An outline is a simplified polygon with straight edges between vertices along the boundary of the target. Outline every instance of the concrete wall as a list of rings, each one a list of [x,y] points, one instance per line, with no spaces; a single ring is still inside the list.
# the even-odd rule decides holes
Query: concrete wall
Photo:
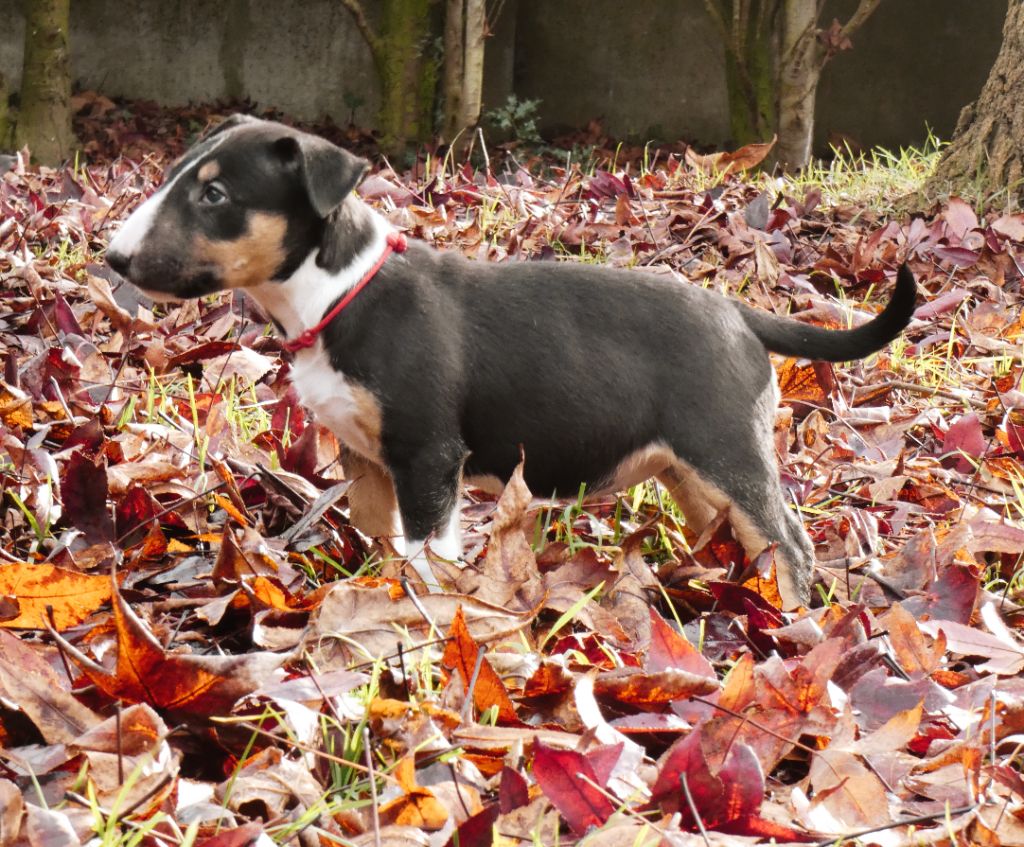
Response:
[[[1006,0],[884,0],[853,40],[854,48],[835,57],[825,70],[817,100],[818,139],[822,141],[830,130],[845,133],[865,145],[895,147],[924,139],[926,122],[943,140],[950,138],[961,109],[978,96],[999,51],[1007,8]],[[835,17],[846,21],[857,0],[828,1],[823,19],[829,23]]]
[[[326,115],[347,124],[351,110],[344,104],[347,92],[366,101],[355,113],[359,125],[372,125],[379,100],[378,82],[367,45],[339,0],[302,0],[296,3],[265,3],[253,0],[73,0],[72,9],[72,65],[77,85],[113,96],[153,100],[169,105],[247,97],[264,106],[274,106],[299,118],[315,119]],[[485,92],[491,102],[502,102],[510,91],[517,0],[508,0],[501,23],[489,44]],[[20,0],[0,0],[0,69],[16,91],[20,80],[24,25]],[[374,0],[364,0],[372,19],[376,6]]]
[[[167,104],[245,96],[305,119],[326,115],[347,123],[346,92],[366,100],[355,116],[359,124],[372,124],[378,98],[377,82],[366,46],[339,0],[269,4],[248,0],[74,0],[72,7],[72,63],[79,85],[115,96],[152,99]],[[541,99],[541,128],[551,131],[581,125],[601,115],[609,132],[619,137],[685,139],[716,146],[729,142],[723,49],[698,0],[506,0],[497,30],[489,42],[485,109],[499,104],[513,88],[519,97]],[[854,41],[854,50],[838,55],[826,69],[818,99],[819,148],[831,131],[844,133],[864,145],[919,143],[928,122],[940,136],[949,137],[960,109],[977,95],[999,47],[1006,0],[978,0],[967,9],[961,0],[885,0]],[[0,69],[17,88],[24,28],[20,0],[0,0]],[[845,18],[857,0],[829,0],[824,19]],[[376,0],[363,0],[372,15]]]
[[[603,116],[606,128],[613,136],[682,138],[716,146],[730,141],[723,47],[701,0],[520,0],[514,88],[520,96],[541,99],[542,126],[551,131],[582,125],[593,116]],[[980,0],[968,5],[959,0],[885,0],[853,40],[854,49],[836,55],[825,69],[818,96],[817,145],[822,148],[831,132],[841,132],[865,145],[895,146],[922,141],[927,123],[942,137],[949,138],[961,108],[977,96],[998,51],[1006,8],[1005,0]],[[829,0],[821,21],[847,20],[857,0]]]

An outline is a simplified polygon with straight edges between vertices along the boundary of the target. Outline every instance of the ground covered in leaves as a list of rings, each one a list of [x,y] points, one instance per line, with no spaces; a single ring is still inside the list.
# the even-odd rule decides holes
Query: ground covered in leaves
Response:
[[[874,358],[842,367],[778,360],[783,400],[774,436],[786,484],[816,545],[819,580],[812,609],[780,613],[768,554],[746,563],[724,517],[698,539],[652,484],[597,502],[551,503],[534,499],[517,478],[498,500],[469,489],[463,512],[468,561],[445,594],[412,596],[388,539],[366,538],[351,527],[334,438],[298,406],[280,344],[253,305],[230,295],[158,310],[135,297],[101,262],[109,236],[212,115],[208,108],[170,114],[84,95],[77,103],[85,156],[61,171],[13,164],[0,183],[0,845],[550,845],[693,845],[765,843],[1024,844],[1022,576],[1024,485],[1021,292],[1024,216],[979,212],[960,199],[916,216],[886,216],[884,202],[853,202],[827,180],[792,182],[742,174],[760,150],[719,157],[592,149],[589,158],[537,157],[514,147],[473,168],[426,156],[405,173],[378,166],[360,193],[407,234],[484,261],[582,261],[648,268],[829,327],[865,321],[887,298],[899,261],[907,260],[922,286],[918,311],[905,337]],[[364,147],[370,140],[352,131],[335,136]]]

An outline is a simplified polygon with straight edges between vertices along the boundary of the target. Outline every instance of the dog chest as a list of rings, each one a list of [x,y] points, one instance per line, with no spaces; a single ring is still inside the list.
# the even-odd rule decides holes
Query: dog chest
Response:
[[[380,406],[373,393],[331,366],[321,347],[317,346],[298,354],[293,361],[291,378],[304,405],[313,411],[318,421],[329,429],[349,448],[376,462],[381,462],[381,413]]]

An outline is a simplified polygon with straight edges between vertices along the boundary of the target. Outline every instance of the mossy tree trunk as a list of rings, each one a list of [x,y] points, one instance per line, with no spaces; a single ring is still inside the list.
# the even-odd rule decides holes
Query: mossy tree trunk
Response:
[[[464,149],[469,140],[467,136],[478,123],[481,111],[484,62],[484,40],[487,27],[485,0],[447,0],[444,36],[444,69],[443,82],[444,112],[442,138],[449,143]]]
[[[10,131],[8,104],[9,100],[9,93],[6,79],[2,73],[0,73],[0,152],[5,151],[13,142]]]
[[[53,165],[68,159],[75,145],[71,124],[71,78],[68,33],[69,28],[70,0],[25,0],[26,17],[25,40],[20,105],[15,131],[15,144],[20,147],[27,145],[35,158],[42,163]]]
[[[777,35],[775,21],[779,0],[704,0],[706,10],[718,28],[726,53],[726,77],[729,105],[731,139],[736,146],[770,138],[776,124],[775,59]]]
[[[438,73],[438,61],[428,52],[434,36],[433,0],[381,0],[378,29],[371,25],[359,0],[340,0],[352,15],[371,52],[381,85],[381,102],[378,119],[382,148],[389,154],[401,153],[409,142],[424,142],[432,135],[435,95]]]
[[[1008,203],[1018,208],[1022,205],[1024,178],[1024,0],[1009,0],[1000,51],[977,100],[962,110],[951,143],[942,154],[936,170],[923,189],[925,197],[962,192],[979,193],[990,202]]]
[[[704,0],[705,7],[725,45],[731,131],[735,145],[768,140],[774,132],[779,137],[772,161],[786,168],[798,169],[809,163],[813,136],[815,99],[822,68],[835,53],[850,46],[850,37],[871,15],[882,0],[861,0],[846,24],[823,31],[817,26],[825,0]]]

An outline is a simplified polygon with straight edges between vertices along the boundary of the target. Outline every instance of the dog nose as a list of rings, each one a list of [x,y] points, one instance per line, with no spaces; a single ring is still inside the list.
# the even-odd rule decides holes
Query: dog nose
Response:
[[[127,275],[131,260],[130,256],[108,248],[106,255],[106,261],[109,266],[121,276]]]

